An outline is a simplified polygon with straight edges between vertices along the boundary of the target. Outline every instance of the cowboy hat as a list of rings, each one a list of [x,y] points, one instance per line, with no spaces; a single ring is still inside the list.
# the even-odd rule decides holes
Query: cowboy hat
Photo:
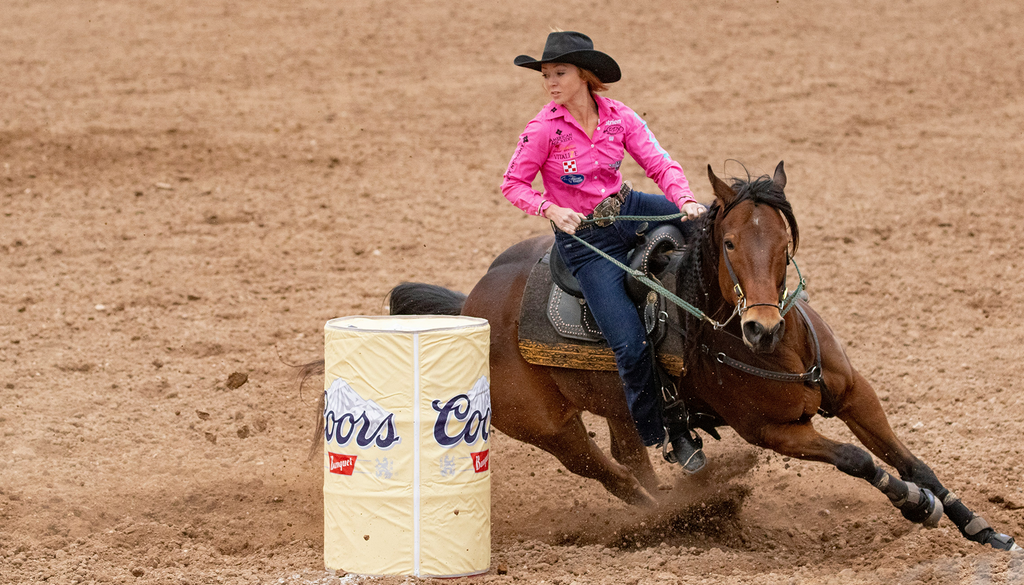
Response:
[[[612,83],[621,79],[621,73],[618,65],[609,55],[593,49],[593,42],[589,37],[579,32],[566,31],[564,32],[553,32],[548,35],[541,59],[537,60],[527,55],[520,55],[513,60],[515,65],[539,71],[543,63],[567,63],[593,72],[602,83]]]

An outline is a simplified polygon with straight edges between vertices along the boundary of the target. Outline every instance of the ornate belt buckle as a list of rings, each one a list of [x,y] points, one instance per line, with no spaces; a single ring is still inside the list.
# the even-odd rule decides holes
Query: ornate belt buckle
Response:
[[[606,227],[614,222],[613,218],[619,215],[621,208],[621,203],[616,197],[607,197],[598,204],[593,213],[593,217],[596,219],[595,224],[600,227]]]

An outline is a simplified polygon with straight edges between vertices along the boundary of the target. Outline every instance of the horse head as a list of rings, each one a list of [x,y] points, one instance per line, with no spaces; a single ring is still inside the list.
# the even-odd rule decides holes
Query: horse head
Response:
[[[708,173],[720,209],[713,216],[712,243],[718,251],[717,273],[719,288],[724,299],[735,308],[741,319],[742,338],[747,347],[758,353],[772,353],[785,333],[785,323],[781,311],[786,289],[786,275],[792,241],[794,254],[798,243],[798,232],[791,206],[785,196],[786,175],[781,161],[771,178],[765,176],[745,181],[736,178],[731,186],[717,177],[709,164]]]

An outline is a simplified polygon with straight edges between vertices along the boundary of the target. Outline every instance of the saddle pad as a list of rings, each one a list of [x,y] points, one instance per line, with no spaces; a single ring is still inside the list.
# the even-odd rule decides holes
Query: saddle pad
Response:
[[[580,325],[579,314],[582,307],[577,299],[559,290],[561,297],[556,297],[556,309],[549,309],[549,303],[553,286],[549,264],[549,257],[546,253],[532,269],[525,287],[519,317],[519,345],[521,354],[527,362],[532,364],[573,369],[617,371],[613,352],[603,339],[591,340],[587,336],[599,331],[590,317],[591,325]],[[659,362],[670,372],[682,372],[682,358],[677,355],[659,353]],[[572,337],[563,336],[555,328],[549,315],[552,310],[576,336]],[[573,310],[575,304],[575,322],[571,323]]]

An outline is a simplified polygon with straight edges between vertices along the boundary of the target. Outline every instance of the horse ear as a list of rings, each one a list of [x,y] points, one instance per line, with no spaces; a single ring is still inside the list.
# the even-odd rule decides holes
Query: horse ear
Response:
[[[776,168],[774,172],[773,178],[773,182],[779,190],[784,190],[786,185],[787,181],[786,175],[784,169],[784,162],[780,161]]]
[[[713,188],[716,197],[722,201],[723,206],[728,206],[735,197],[736,193],[731,187],[715,175],[710,164],[708,166],[708,176]]]

